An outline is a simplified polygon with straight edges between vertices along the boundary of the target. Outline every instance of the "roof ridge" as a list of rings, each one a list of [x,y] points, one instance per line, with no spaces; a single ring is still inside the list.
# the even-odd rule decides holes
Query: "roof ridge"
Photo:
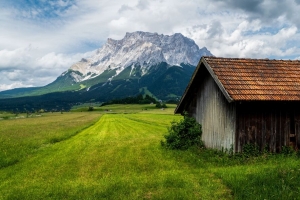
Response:
[[[221,59],[230,60],[250,60],[265,61],[274,61],[276,62],[281,61],[286,62],[284,61],[296,62],[294,61],[299,62],[300,62],[300,60],[296,59],[295,60],[287,59],[278,59],[262,58],[247,58],[241,57],[243,58],[233,57],[235,58],[229,57],[225,57],[209,56],[203,56],[203,58]]]

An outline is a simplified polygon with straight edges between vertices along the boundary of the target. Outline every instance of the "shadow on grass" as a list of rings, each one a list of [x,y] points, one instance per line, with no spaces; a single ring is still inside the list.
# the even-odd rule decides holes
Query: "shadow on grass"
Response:
[[[0,169],[4,168],[9,167],[18,163],[20,161],[17,159],[12,159],[6,160],[2,158],[0,158]]]

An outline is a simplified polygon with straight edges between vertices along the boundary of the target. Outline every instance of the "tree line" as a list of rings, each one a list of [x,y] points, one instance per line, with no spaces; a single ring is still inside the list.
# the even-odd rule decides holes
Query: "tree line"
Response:
[[[150,103],[156,104],[158,101],[154,98],[146,94],[144,97],[142,94],[140,94],[136,96],[132,96],[118,99],[114,99],[106,102],[101,105],[105,106],[103,105],[118,104],[152,104]]]

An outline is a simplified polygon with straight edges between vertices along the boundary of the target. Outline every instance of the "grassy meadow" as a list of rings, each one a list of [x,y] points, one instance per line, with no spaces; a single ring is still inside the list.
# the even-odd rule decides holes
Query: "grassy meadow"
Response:
[[[167,128],[172,120],[180,120],[181,116],[173,115],[174,105],[164,110],[154,108],[156,105],[110,105],[103,107],[98,107],[92,112],[86,112],[87,108],[81,107],[67,113],[46,113],[39,117],[0,120],[0,199],[300,199],[300,159],[295,155],[286,157],[282,155],[267,155],[256,158],[233,158],[216,151],[193,148],[186,151],[169,150],[161,147],[160,141],[167,132]]]

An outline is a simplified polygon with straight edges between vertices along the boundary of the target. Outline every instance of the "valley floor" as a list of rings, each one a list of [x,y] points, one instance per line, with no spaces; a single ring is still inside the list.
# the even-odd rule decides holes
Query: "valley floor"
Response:
[[[230,164],[223,158],[209,151],[202,156],[200,150],[176,151],[164,149],[160,143],[172,120],[180,120],[181,116],[172,115],[168,110],[164,111],[159,111],[144,111],[137,113],[130,113],[104,114],[99,112],[85,113],[69,113],[52,116],[45,116],[38,119],[24,119],[0,121],[0,126],[6,128],[0,130],[0,199],[269,199],[294,199],[298,197],[300,186],[298,186],[300,162],[290,157],[283,161],[289,165],[279,163],[270,167],[273,159],[244,164]],[[274,187],[270,189],[269,180],[259,180],[261,172],[273,177]]]

